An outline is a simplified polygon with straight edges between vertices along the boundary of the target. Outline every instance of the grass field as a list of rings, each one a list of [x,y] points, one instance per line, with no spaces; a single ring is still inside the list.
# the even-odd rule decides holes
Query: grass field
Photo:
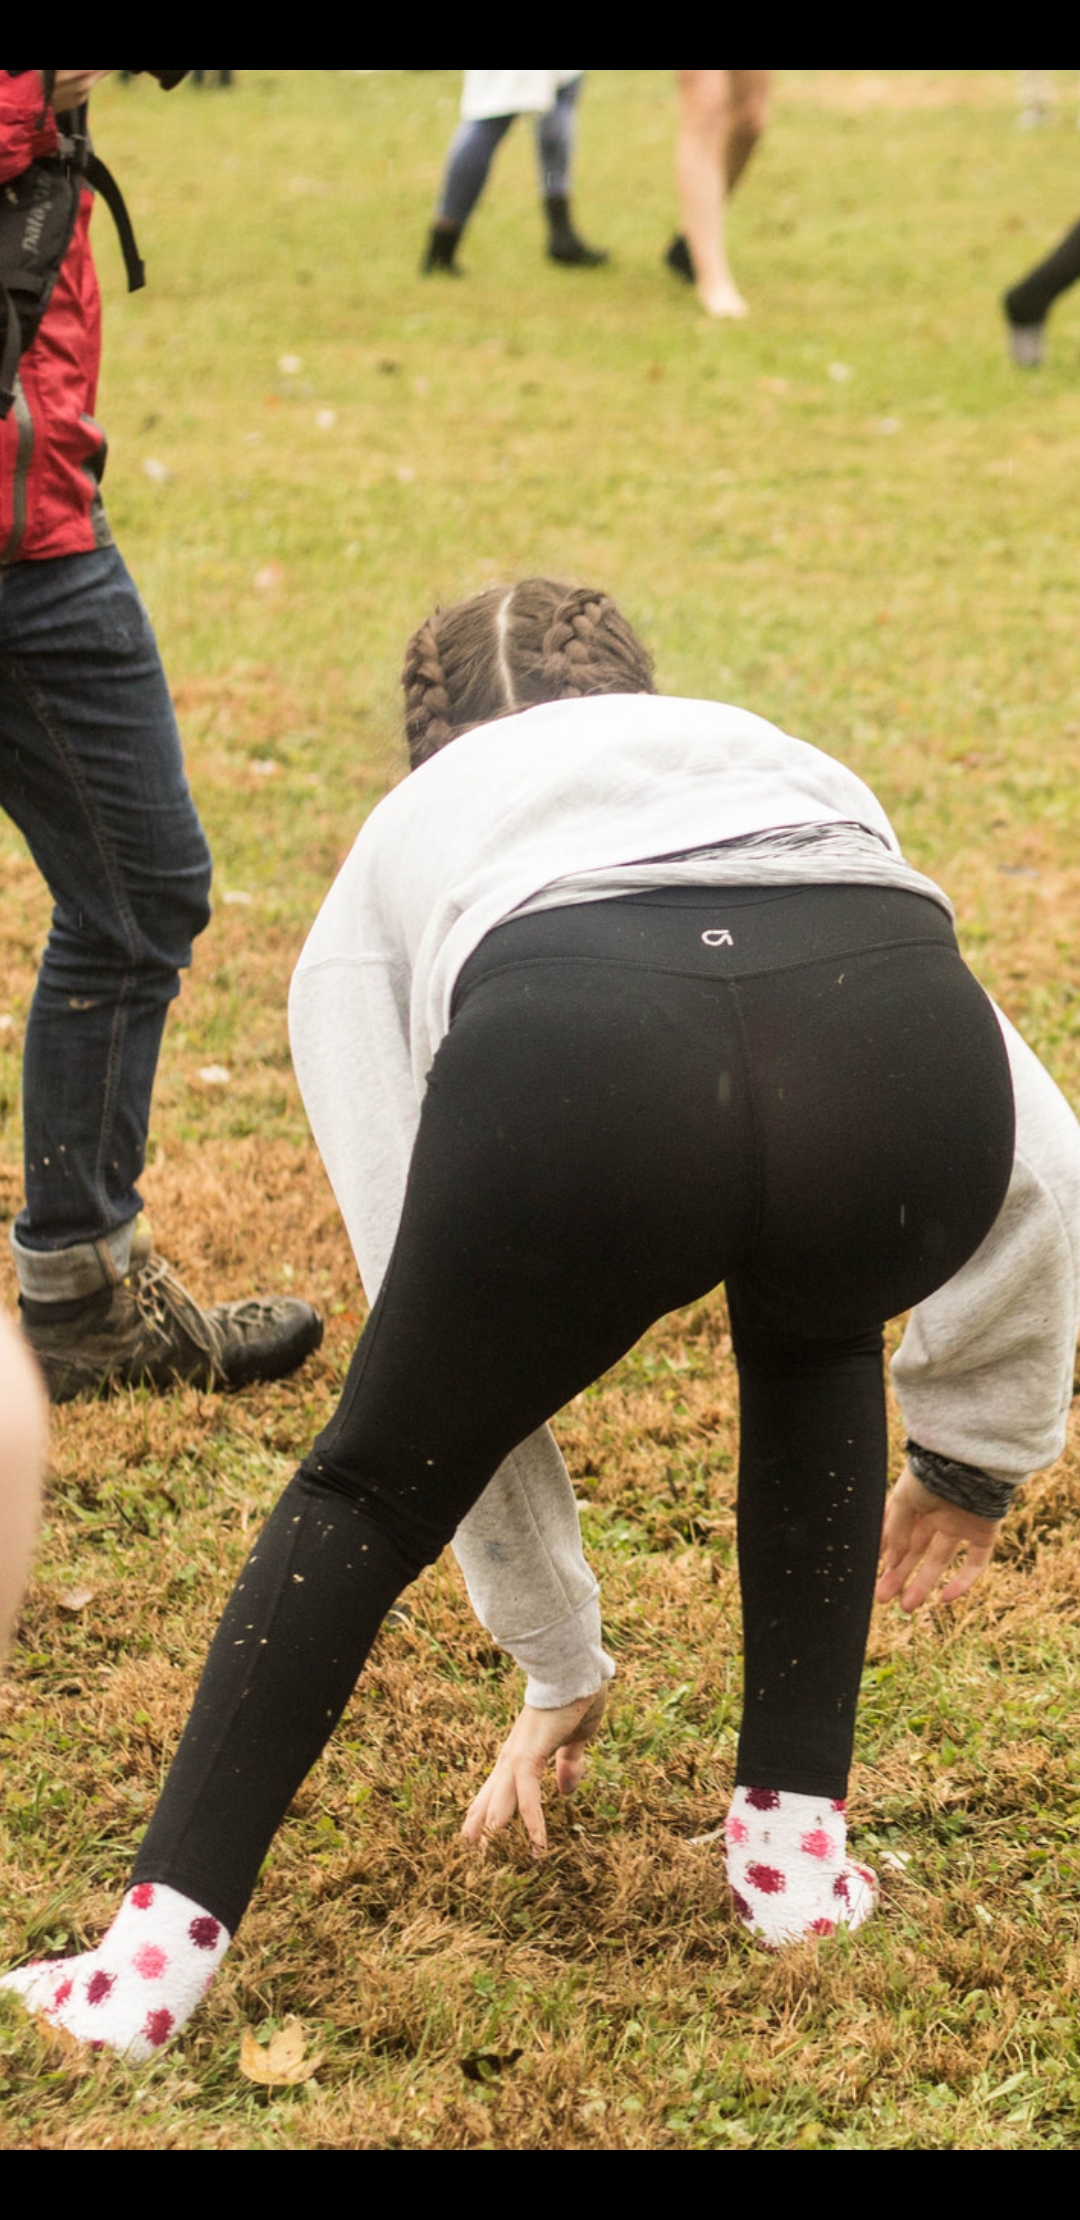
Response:
[[[452,73],[247,72],[232,97],[109,84],[95,101],[97,145],[129,191],[151,284],[129,301],[106,216],[95,220],[107,318],[101,414],[113,441],[105,492],[115,532],[154,614],[216,863],[216,913],[166,1033],[145,1190],[160,1245],[203,1297],[294,1286],[327,1310],[325,1349],[296,1381],[236,1399],[130,1396],[57,1414],[47,1526],[0,1713],[0,1962],[92,1941],[107,1922],[184,1716],[209,1634],[250,1536],[331,1406],[363,1314],[353,1266],[302,1117],[286,1049],[285,986],[311,917],[367,810],[402,771],[395,686],[405,635],[435,601],[542,568],[607,585],[655,647],[661,688],[739,701],[849,761],[882,795],[910,857],[950,889],[968,956],[1080,1109],[1080,676],[1075,476],[1080,465],[1080,295],[1057,311],[1047,369],[1023,376],[1005,362],[997,296],[1077,216],[1074,111],[1038,134],[1017,131],[1010,73],[782,73],[773,124],[731,220],[732,263],[754,311],[744,328],[709,326],[658,259],[674,223],[669,74],[596,71],[584,97],[578,199],[582,229],[614,250],[600,273],[555,270],[543,260],[530,141],[516,128],[452,284],[415,274],[457,96]],[[1080,2142],[1080,1598],[1077,1446],[1026,1491],[989,1577],[966,1604],[908,1621],[879,1613],[868,1657],[851,1811],[856,1847],[882,1874],[884,1909],[863,1934],[769,1959],[731,1923],[718,1847],[692,1843],[720,1822],[731,1784],[740,1676],[734,1533],[735,1381],[721,1296],[667,1321],[559,1420],[619,1667],[609,1728],[578,1799],[552,1815],[553,1855],[537,1868],[517,1842],[477,1863],[455,1832],[516,1701],[516,1681],[473,1623],[449,1559],[417,1584],[408,1627],[386,1631],[334,1745],[298,1800],[211,1999],[176,2049],[142,2072],[47,2045],[6,2002],[0,2014],[2,2148],[1076,2148]],[[48,904],[16,833],[0,820],[0,1216],[20,1204],[19,1056]],[[265,2037],[295,2015],[319,2066],[307,2083],[268,2092],[238,2070],[244,2026]]]

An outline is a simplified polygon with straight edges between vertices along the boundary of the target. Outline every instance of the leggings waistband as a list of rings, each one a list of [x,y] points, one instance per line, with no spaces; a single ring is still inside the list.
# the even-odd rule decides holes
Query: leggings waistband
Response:
[[[926,943],[958,953],[952,924],[943,909],[929,897],[896,888],[844,884],[785,887],[677,887],[535,912],[506,921],[488,935],[464,965],[455,993],[455,1007],[480,978],[507,966],[540,961],[607,962],[704,978],[736,978],[790,969],[856,953]]]

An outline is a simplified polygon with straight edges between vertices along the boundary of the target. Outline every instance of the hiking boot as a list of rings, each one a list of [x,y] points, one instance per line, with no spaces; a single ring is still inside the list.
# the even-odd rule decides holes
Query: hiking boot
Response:
[[[82,1300],[50,1304],[21,1298],[22,1328],[43,1369],[51,1401],[59,1403],[120,1387],[144,1385],[164,1391],[185,1383],[208,1389],[236,1389],[288,1375],[319,1346],[324,1332],[321,1317],[310,1305],[296,1299],[256,1298],[201,1309],[153,1246],[149,1228],[140,1225],[133,1242],[128,1273],[115,1285]]]
[[[544,199],[549,228],[548,258],[560,264],[570,266],[597,267],[606,263],[609,258],[607,251],[591,247],[582,240],[572,222],[568,200],[565,195],[549,195]]]

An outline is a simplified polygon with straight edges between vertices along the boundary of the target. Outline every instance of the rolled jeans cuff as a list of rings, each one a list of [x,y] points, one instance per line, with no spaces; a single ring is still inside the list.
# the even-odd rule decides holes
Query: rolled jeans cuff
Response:
[[[83,1299],[120,1283],[128,1272],[137,1218],[133,1218],[98,1240],[81,1242],[62,1249],[45,1252],[29,1250],[20,1243],[12,1229],[11,1243],[21,1296],[36,1303],[65,1302]]]

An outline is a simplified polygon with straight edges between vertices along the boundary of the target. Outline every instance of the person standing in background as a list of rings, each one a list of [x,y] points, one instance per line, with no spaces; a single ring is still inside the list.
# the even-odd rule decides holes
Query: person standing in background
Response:
[[[1047,258],[1029,272],[1004,295],[1002,306],[1006,320],[1011,358],[1019,367],[1032,368],[1042,365],[1045,353],[1045,328],[1050,309],[1059,296],[1080,279],[1080,226],[1079,222],[1065,236]]]
[[[705,313],[717,318],[742,318],[749,312],[729,270],[725,240],[725,207],[766,125],[771,71],[677,71],[678,117],[676,172],[683,226],[665,253],[669,268],[695,286]]]
[[[575,110],[583,78],[582,71],[465,71],[460,125],[450,148],[440,200],[421,266],[424,275],[437,271],[460,276],[455,256],[459,241],[485,186],[496,149],[518,115],[531,114],[536,118],[536,144],[543,202],[548,226],[548,258],[566,266],[597,267],[608,260],[607,252],[587,245],[574,228],[570,206],[570,180],[573,152]]]
[[[167,1010],[210,913],[211,860],[187,782],[176,719],[150,619],[112,537],[100,495],[107,441],[94,416],[100,353],[100,301],[88,234],[95,197],[82,170],[90,92],[109,71],[0,71],[0,199],[5,267],[30,231],[26,207],[44,207],[67,169],[80,181],[66,248],[59,240],[32,323],[17,316],[11,294],[0,294],[0,353],[13,357],[9,407],[0,407],[0,806],[20,829],[54,899],[52,923],[26,1028],[23,1069],[25,1203],[11,1231],[23,1326],[57,1403],[114,1385],[237,1387],[288,1374],[321,1342],[323,1324],[313,1307],[295,1300],[257,1299],[200,1309],[153,1247],[137,1184],[144,1167],[150,1104]]]

